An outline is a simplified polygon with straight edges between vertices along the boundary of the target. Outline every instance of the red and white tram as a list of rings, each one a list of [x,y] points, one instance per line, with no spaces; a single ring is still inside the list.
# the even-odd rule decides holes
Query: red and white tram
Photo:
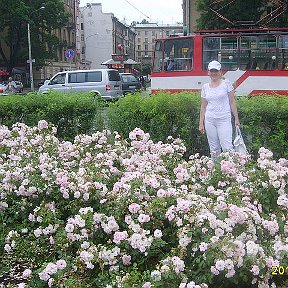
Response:
[[[254,29],[250,29],[234,29],[203,31],[198,31],[193,35],[172,37],[164,39],[157,39],[155,43],[153,70],[151,77],[151,89],[153,94],[159,90],[163,90],[172,92],[189,91],[200,91],[203,84],[209,81],[207,70],[208,63],[213,60],[218,60],[222,65],[224,77],[230,80],[234,84],[237,96],[271,94],[288,95],[288,28],[260,28]]]

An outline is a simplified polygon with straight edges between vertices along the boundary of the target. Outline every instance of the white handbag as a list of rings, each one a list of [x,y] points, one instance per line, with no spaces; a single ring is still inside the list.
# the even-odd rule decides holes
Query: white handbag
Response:
[[[235,138],[233,142],[234,148],[236,153],[237,152],[241,154],[244,155],[248,154],[245,143],[244,142],[241,132],[239,127],[237,125],[236,129]]]

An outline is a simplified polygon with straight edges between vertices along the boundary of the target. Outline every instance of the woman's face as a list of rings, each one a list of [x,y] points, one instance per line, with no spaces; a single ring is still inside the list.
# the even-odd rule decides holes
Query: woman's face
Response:
[[[213,69],[212,69],[208,71],[208,75],[209,75],[212,81],[214,81],[218,80],[222,77],[222,73],[221,70]]]

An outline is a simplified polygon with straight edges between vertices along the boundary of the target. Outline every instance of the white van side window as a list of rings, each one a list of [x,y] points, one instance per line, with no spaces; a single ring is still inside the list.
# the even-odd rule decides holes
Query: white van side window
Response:
[[[65,84],[65,78],[66,74],[60,74],[58,75],[52,79],[52,81],[48,84],[52,85],[57,84]]]
[[[88,72],[87,75],[87,82],[101,82],[102,80],[102,72],[98,71],[94,71],[96,72]]]
[[[86,72],[80,72],[78,73],[69,73],[68,76],[68,83],[81,83],[86,82]]]
[[[68,83],[76,83],[93,82],[101,82],[102,80],[102,72],[100,71],[96,71],[94,72],[83,72],[69,73],[68,78]]]

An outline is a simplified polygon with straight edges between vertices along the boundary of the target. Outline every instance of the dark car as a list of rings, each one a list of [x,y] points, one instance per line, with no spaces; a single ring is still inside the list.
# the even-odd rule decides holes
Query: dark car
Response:
[[[141,89],[142,86],[138,78],[132,74],[130,73],[120,73],[120,74],[122,81],[122,87],[123,93],[124,95],[128,93],[132,93],[136,91]]]

